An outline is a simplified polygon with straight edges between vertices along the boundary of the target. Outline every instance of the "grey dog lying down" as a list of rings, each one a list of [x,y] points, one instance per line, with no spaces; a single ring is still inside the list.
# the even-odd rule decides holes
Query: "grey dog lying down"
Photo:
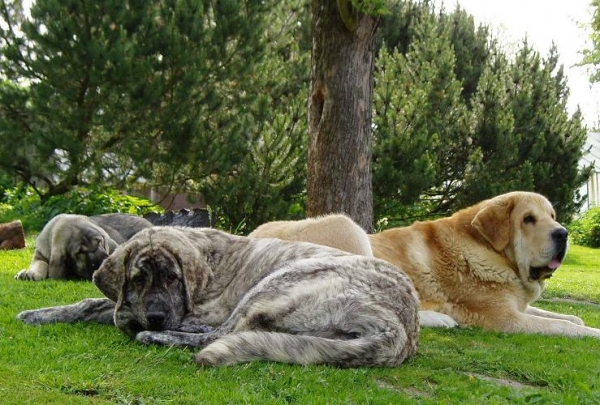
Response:
[[[417,294],[407,276],[392,265],[377,259],[348,254],[338,250],[307,243],[294,243],[273,239],[254,239],[231,235],[217,230],[168,227],[156,227],[143,230],[116,250],[94,274],[94,282],[108,298],[84,300],[76,304],[21,312],[17,317],[29,324],[87,321],[112,323],[142,343],[198,347],[204,347],[196,356],[196,362],[206,365],[223,365],[260,359],[303,364],[324,363],[342,366],[397,366],[417,351],[419,327]]]

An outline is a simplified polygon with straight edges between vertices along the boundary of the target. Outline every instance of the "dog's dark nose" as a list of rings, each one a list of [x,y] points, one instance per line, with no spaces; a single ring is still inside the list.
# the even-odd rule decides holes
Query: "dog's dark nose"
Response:
[[[551,236],[554,241],[559,242],[566,242],[566,241],[568,237],[568,231],[564,228],[559,228],[552,232]]]
[[[146,317],[149,324],[150,329],[155,330],[161,330],[165,320],[165,314],[161,312],[150,312],[152,313],[148,313]]]

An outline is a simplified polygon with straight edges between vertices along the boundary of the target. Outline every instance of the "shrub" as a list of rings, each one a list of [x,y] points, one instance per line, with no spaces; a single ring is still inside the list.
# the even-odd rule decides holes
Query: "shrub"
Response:
[[[595,248],[600,247],[600,207],[593,208],[585,212],[581,217],[574,221],[568,226],[571,240],[574,244]]]
[[[20,219],[27,232],[40,231],[49,220],[58,214],[67,213],[92,216],[107,213],[126,213],[140,216],[150,212],[159,212],[163,210],[147,199],[123,194],[116,190],[110,189],[101,190],[94,188],[77,188],[63,195],[52,197],[43,203],[31,188],[17,188],[4,191],[4,199],[0,205],[0,222],[8,222],[15,219]]]

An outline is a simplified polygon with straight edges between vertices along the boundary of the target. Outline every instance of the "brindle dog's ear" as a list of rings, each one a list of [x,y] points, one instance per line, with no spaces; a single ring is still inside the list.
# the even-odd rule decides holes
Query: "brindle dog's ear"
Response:
[[[497,251],[502,251],[508,246],[510,238],[510,216],[513,206],[512,200],[506,200],[492,199],[482,206],[484,207],[474,216],[471,224],[493,247]]]
[[[202,252],[194,249],[193,254],[185,255],[185,257],[182,261],[183,271],[186,289],[188,311],[193,312],[195,303],[213,276],[211,268]]]
[[[212,270],[207,258],[207,252],[211,247],[210,239],[201,233],[194,230],[172,228],[163,235],[162,245],[168,248],[172,254],[176,257],[182,269],[184,283],[186,291],[187,309],[190,313],[193,313],[195,304],[205,288],[212,276]]]
[[[99,269],[94,272],[93,277],[93,281],[103,294],[114,302],[118,301],[119,295],[125,283],[125,262],[129,254],[129,249],[125,246],[121,246],[106,259],[105,259]]]

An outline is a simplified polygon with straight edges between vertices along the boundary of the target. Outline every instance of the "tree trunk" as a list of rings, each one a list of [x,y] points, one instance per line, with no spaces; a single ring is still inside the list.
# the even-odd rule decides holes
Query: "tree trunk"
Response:
[[[309,102],[309,138],[307,190],[308,198],[308,216],[314,216],[337,212],[346,213],[367,231],[372,233],[373,227],[372,177],[371,172],[371,141],[373,68],[375,41],[376,19],[368,15],[357,16],[355,28],[344,24],[335,0],[312,0],[312,66]]]
[[[7,223],[0,224],[0,250],[18,249],[26,247],[25,246],[24,232],[22,224],[20,220],[16,220],[11,222]]]

